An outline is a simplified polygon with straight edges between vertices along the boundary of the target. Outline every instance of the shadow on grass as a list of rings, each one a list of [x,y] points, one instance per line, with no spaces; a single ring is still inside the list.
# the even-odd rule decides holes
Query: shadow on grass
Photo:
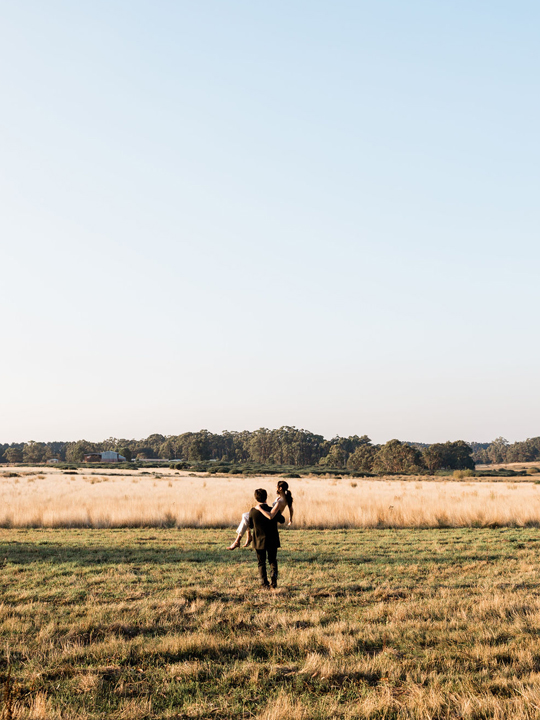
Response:
[[[0,562],[24,565],[35,563],[53,563],[57,564],[72,563],[80,566],[139,564],[175,565],[182,563],[221,563],[226,560],[225,551],[212,550],[202,547],[191,549],[158,546],[154,548],[131,546],[98,545],[96,546],[47,542],[36,543],[13,541],[1,541],[0,546]],[[252,560],[252,553],[245,553],[246,558]]]
[[[7,563],[21,565],[36,563],[61,564],[73,564],[79,566],[128,565],[145,564],[174,566],[182,564],[228,565],[232,567],[256,561],[252,550],[227,551],[224,544],[202,542],[191,545],[157,542],[155,546],[139,546],[136,541],[119,544],[88,542],[82,536],[80,543],[40,540],[35,542],[4,539],[0,541],[0,566]],[[322,541],[320,547],[302,549],[301,544],[295,543],[294,548],[283,547],[278,557],[289,565],[333,568],[337,565],[346,566],[379,566],[400,565],[447,566],[462,562],[496,562],[513,557],[522,548],[511,542],[502,542],[487,548],[473,543],[466,545],[451,545],[444,551],[426,544],[374,548],[362,543],[343,552],[328,548]]]

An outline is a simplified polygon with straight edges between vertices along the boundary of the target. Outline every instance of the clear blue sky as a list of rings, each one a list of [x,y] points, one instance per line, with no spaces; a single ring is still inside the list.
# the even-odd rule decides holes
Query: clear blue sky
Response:
[[[540,434],[539,236],[540,122],[540,6],[534,2],[333,1],[111,0],[7,0],[0,4],[0,133],[1,343],[0,442],[176,434],[205,427],[215,432],[290,424],[330,436],[366,433],[379,443],[394,438],[419,441],[521,439]]]

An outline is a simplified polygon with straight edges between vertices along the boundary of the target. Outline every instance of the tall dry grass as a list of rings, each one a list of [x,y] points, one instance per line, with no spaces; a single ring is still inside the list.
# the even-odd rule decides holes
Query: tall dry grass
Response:
[[[276,477],[241,478],[193,476],[177,472],[146,474],[88,474],[65,475],[58,471],[27,472],[14,478],[0,472],[0,527],[128,527],[161,526],[198,527],[233,527],[238,523],[240,515],[254,504],[253,492],[256,487],[266,487],[272,500],[275,495]],[[540,485],[530,482],[468,482],[383,479],[379,480],[302,478],[291,481],[295,509],[294,526],[301,528],[322,528],[518,526],[540,526]]]

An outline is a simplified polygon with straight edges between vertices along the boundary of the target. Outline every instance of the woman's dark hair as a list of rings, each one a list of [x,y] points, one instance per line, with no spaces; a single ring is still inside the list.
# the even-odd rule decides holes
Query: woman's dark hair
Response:
[[[280,480],[276,483],[279,490],[283,491],[284,496],[288,507],[291,508],[293,503],[293,497],[289,489],[288,483],[284,480]]]

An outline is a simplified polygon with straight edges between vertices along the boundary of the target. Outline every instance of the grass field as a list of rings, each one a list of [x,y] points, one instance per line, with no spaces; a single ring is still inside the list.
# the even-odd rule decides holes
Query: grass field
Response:
[[[0,577],[0,657],[4,694],[3,717],[54,720],[58,718],[211,718],[293,720],[312,718],[540,718],[540,532],[534,528],[468,529],[283,531],[278,591],[258,590],[254,552],[247,550],[225,551],[231,531],[194,529],[78,529],[0,530],[0,558],[5,558]],[[13,685],[5,684],[9,667]]]
[[[166,469],[152,472],[90,469],[67,473],[54,469],[35,468],[14,471],[0,470],[0,527],[9,528],[69,527],[76,528],[154,527],[235,528],[241,514],[253,504],[253,492],[256,487],[265,487],[273,500],[276,484],[276,477],[241,477],[197,475]],[[540,527],[540,483],[533,478],[505,479],[496,481],[467,479],[457,481],[446,478],[327,478],[303,477],[290,480],[295,506],[295,526],[301,528],[366,528],[532,526]]]

